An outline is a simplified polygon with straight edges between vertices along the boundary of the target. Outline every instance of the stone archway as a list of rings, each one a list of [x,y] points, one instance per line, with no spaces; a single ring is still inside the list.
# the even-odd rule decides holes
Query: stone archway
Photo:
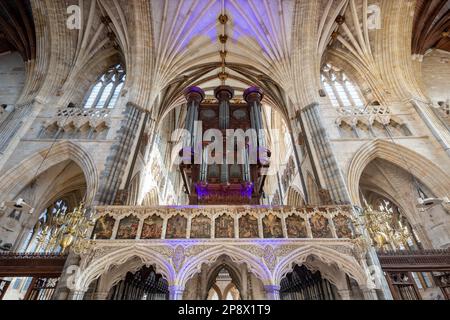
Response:
[[[399,207],[418,236],[425,248],[446,248],[450,242],[449,232],[450,228],[448,215],[444,206],[440,205],[427,209],[423,213],[418,206],[418,198],[440,198],[449,196],[450,184],[450,176],[437,165],[424,157],[405,147],[382,140],[376,140],[361,148],[354,158],[350,165],[348,173],[348,185],[353,203],[363,207],[367,206],[367,193],[376,193],[394,203]]]
[[[359,183],[364,170],[372,161],[378,158],[386,160],[409,172],[419,179],[423,183],[433,192],[435,197],[443,197],[448,196],[450,188],[450,176],[434,163],[413,151],[403,146],[382,140],[375,140],[362,147],[355,155],[348,169],[347,180],[351,199],[353,203],[361,205],[359,190]]]
[[[305,265],[310,269],[314,270],[318,270],[322,272],[324,277],[334,284],[338,290],[346,290],[345,275],[355,280],[359,287],[364,290],[370,290],[374,288],[373,282],[369,279],[368,274],[364,268],[360,264],[354,256],[349,255],[321,246],[309,246],[295,250],[281,260],[273,272],[272,283],[279,285],[289,272],[290,274],[296,265],[300,266]]]
[[[125,275],[130,271],[135,271],[144,266],[153,266],[156,272],[161,275],[166,279],[170,286],[174,286],[176,281],[176,272],[168,259],[163,254],[144,246],[135,246],[131,248],[127,247],[117,248],[106,248],[102,250],[103,254],[94,251],[81,258],[80,267],[74,275],[72,281],[73,285],[70,289],[74,292],[85,293],[88,289],[92,282],[98,279],[112,270],[113,273],[104,277],[101,282],[100,292],[105,293]]]
[[[59,163],[70,160],[76,163],[82,170],[86,178],[87,191],[86,200],[87,203],[92,203],[98,188],[98,172],[90,154],[80,146],[70,141],[57,142],[53,147],[42,150],[23,161],[19,164],[10,169],[0,177],[1,184],[0,187],[0,194],[4,200],[9,201],[15,198],[19,193],[37,177]]]

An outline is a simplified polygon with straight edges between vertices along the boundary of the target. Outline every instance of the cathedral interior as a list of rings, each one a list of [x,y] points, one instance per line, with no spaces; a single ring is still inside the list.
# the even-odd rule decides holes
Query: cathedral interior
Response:
[[[0,300],[450,300],[450,0],[0,0]]]

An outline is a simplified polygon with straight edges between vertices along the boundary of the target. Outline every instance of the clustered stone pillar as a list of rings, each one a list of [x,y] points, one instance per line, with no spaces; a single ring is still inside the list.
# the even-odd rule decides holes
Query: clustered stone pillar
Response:
[[[351,291],[348,289],[341,289],[343,290],[338,290],[338,292],[342,300],[351,300]]]
[[[221,85],[215,89],[215,95],[219,102],[219,120],[220,130],[226,130],[229,128],[230,116],[230,101],[234,96],[234,89],[228,86]],[[228,165],[226,162],[226,155],[224,155],[224,163],[221,167],[221,183],[228,183]]]
[[[338,166],[336,158],[333,152],[330,140],[326,130],[322,122],[319,110],[319,104],[315,103],[308,106],[303,109],[304,118],[308,126],[310,133],[310,138],[316,151],[322,172],[331,195],[332,199],[335,204],[350,204],[350,199],[344,179]]]
[[[280,291],[281,287],[278,285],[268,285],[264,286],[266,293],[267,300],[273,301],[277,301],[280,300]]]
[[[53,296],[53,300],[82,300],[84,296],[85,292],[74,289],[74,275],[80,263],[80,256],[75,254],[76,253],[71,252],[68,256],[61,276],[58,282],[55,292]]]
[[[130,103],[128,103],[124,113],[125,118],[122,126],[118,134],[116,143],[111,149],[111,153],[105,165],[105,169],[102,173],[99,190],[95,198],[96,205],[112,205],[116,199],[116,196],[122,194],[119,192],[120,185],[126,174],[125,170],[132,154],[136,145],[136,140],[139,139],[139,134],[145,124],[146,117],[144,117],[143,112],[136,106]],[[126,199],[120,199],[120,202],[125,202]],[[123,196],[125,197],[126,193],[124,191]]]
[[[178,285],[171,285],[173,286],[169,286],[169,299],[172,300],[177,300],[175,301],[183,300],[184,288]]]

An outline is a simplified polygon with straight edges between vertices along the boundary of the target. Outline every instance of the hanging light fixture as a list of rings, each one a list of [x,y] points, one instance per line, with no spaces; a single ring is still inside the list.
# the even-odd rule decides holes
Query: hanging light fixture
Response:
[[[92,218],[92,214],[88,216],[83,202],[78,207],[74,208],[72,212],[64,213],[60,208],[55,214],[53,219],[52,219],[44,226],[42,231],[38,238],[38,244],[37,251],[42,250],[47,253],[52,253],[57,251],[60,246],[62,254],[66,253],[68,249],[72,249],[75,253],[79,254],[85,252],[89,245],[86,240],[89,238],[88,230],[95,225],[95,219]]]

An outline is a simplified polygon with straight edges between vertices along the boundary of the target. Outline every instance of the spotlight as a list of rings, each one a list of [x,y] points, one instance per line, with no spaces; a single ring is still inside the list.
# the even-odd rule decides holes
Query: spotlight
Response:
[[[421,209],[428,210],[440,205],[449,204],[450,202],[449,198],[445,197],[446,198],[431,198],[423,199],[419,198],[417,208]]]
[[[23,200],[25,199],[19,198],[18,199],[14,201],[4,202],[1,207],[16,210],[23,211],[32,214],[34,210],[34,208],[32,207]]]

